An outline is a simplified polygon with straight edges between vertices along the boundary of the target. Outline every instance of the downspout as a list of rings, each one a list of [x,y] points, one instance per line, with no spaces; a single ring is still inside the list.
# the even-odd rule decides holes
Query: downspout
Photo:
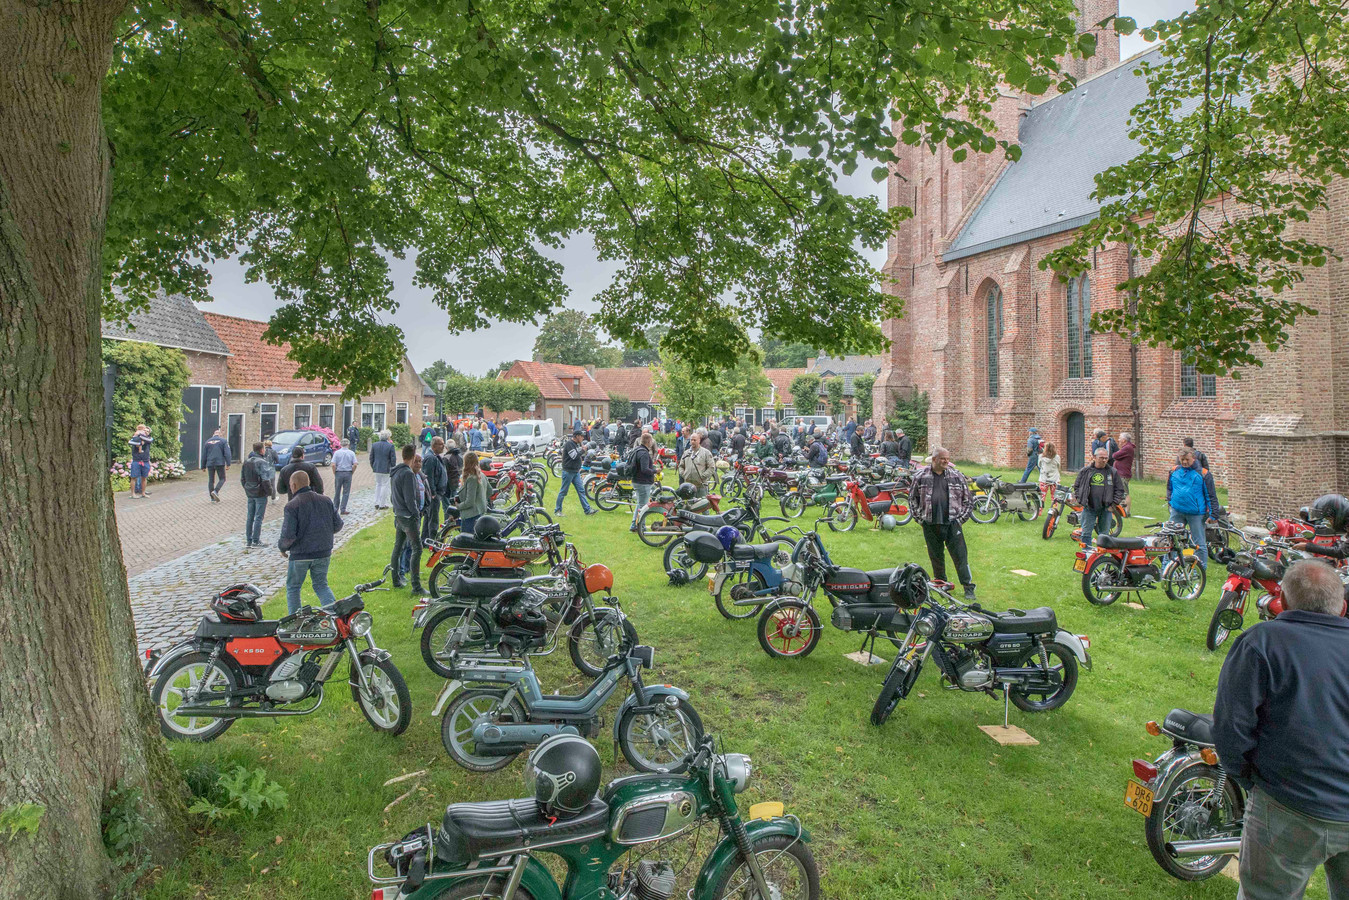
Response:
[[[1136,326],[1131,330],[1130,339],[1130,409],[1133,425],[1133,434],[1135,447],[1134,478],[1142,478],[1144,474],[1144,446],[1139,399],[1139,337]],[[1131,322],[1136,322],[1138,303],[1137,286],[1130,289],[1126,304],[1127,312]],[[1132,243],[1127,245],[1128,278],[1131,282],[1135,277],[1135,263],[1136,255]]]

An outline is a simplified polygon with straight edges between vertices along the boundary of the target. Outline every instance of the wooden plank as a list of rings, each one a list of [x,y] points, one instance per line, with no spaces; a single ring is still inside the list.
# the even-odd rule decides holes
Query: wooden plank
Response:
[[[1038,745],[1039,741],[1017,726],[982,725],[978,728],[1001,745],[1008,746],[1033,746]]]
[[[1014,574],[1017,574],[1024,577],[1035,577],[1036,573],[1027,570],[1021,569],[1014,569],[1010,571]]]
[[[844,654],[845,658],[860,665],[867,666],[885,665],[887,661],[879,656],[862,651],[857,651],[852,653]]]

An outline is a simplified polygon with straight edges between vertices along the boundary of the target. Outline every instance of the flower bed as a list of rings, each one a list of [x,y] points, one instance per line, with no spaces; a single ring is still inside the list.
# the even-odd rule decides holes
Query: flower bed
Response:
[[[186,471],[180,460],[152,460],[149,464],[149,470],[148,481],[153,483],[185,477]],[[113,463],[109,470],[114,491],[129,490],[131,486],[131,464],[129,460],[118,460]]]

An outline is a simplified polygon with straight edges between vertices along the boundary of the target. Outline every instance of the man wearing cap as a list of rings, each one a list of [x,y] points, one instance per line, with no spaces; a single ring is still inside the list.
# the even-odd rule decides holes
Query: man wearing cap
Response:
[[[562,450],[562,467],[561,486],[556,501],[554,515],[561,515],[563,501],[570,486],[574,485],[585,515],[593,515],[594,511],[588,504],[579,479],[580,471],[585,455],[583,444],[584,432],[579,424],[574,427],[571,443],[564,443]]]
[[[1032,426],[1029,430],[1029,434],[1026,447],[1027,465],[1020,480],[1023,484],[1028,480],[1032,472],[1037,471],[1040,452],[1041,437],[1037,427]]]

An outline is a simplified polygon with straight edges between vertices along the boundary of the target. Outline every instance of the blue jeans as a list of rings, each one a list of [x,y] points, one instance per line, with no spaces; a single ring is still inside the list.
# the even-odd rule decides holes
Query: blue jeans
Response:
[[[633,484],[634,501],[632,521],[635,526],[641,514],[649,504],[655,485],[653,484],[637,484]]]
[[[341,515],[346,513],[351,491],[353,472],[335,472],[334,477],[335,486],[334,491],[334,505]]]
[[[561,513],[563,501],[570,486],[574,485],[582,507],[587,514],[591,511],[581,486],[581,473],[577,471],[568,471],[564,470],[561,477],[561,486],[558,494],[554,513]]]
[[[1081,513],[1081,529],[1082,541],[1089,547],[1095,545],[1093,531],[1097,534],[1109,534],[1112,522],[1112,510],[1108,507],[1101,509],[1092,509],[1084,506]]]
[[[1032,473],[1038,468],[1038,455],[1030,458],[1027,465],[1020,480],[1023,484],[1027,481]]]
[[[1189,514],[1172,511],[1169,521],[1186,524],[1195,545],[1195,554],[1199,561],[1202,569],[1206,571],[1207,559],[1207,551],[1205,527],[1205,517],[1204,513]]]
[[[260,544],[260,535],[262,524],[268,501],[266,496],[260,497],[248,497],[245,532],[246,542],[250,544]]]
[[[463,518],[459,520],[459,524],[460,532],[472,535],[474,532],[474,528],[480,516],[473,516],[471,517]]]
[[[336,597],[328,585],[327,579],[330,557],[302,560],[290,559],[288,565],[286,587],[288,613],[292,614],[300,610],[300,591],[308,573],[314,591],[322,606],[329,607],[336,603]]]

